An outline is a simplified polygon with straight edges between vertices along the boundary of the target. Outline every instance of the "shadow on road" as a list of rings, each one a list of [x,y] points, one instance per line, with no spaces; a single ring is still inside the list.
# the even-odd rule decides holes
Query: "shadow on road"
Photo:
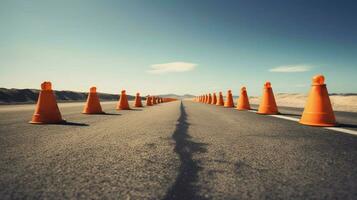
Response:
[[[122,115],[118,113],[103,113],[105,114],[101,114],[104,115]]]
[[[179,173],[174,183],[168,191],[164,198],[165,200],[178,199],[206,199],[198,195],[199,188],[196,184],[198,177],[198,173],[201,168],[198,161],[193,161],[193,154],[206,152],[206,148],[204,147],[208,144],[194,142],[189,139],[188,131],[189,123],[187,123],[187,115],[184,107],[182,101],[180,108],[181,113],[176,126],[176,129],[172,137],[176,141],[175,147],[175,151],[179,156],[181,164],[179,169]]]
[[[130,109],[130,111],[142,111],[144,109]]]
[[[347,124],[342,123],[338,124],[338,127],[349,128],[357,128],[357,125],[353,124]]]
[[[58,125],[74,126],[90,126],[87,124],[83,123],[69,122],[67,121],[61,124]]]
[[[111,115],[122,115],[118,113],[96,113],[94,114],[88,114],[91,115],[106,115],[110,116]]]
[[[280,113],[280,115],[289,116],[297,116],[301,117],[301,115],[299,114],[285,113]]]

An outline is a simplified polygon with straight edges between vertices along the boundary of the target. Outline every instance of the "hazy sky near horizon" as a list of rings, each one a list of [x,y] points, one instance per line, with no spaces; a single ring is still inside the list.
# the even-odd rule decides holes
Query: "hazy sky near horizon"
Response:
[[[357,1],[293,0],[289,1],[281,0],[243,0],[220,1],[200,0],[189,1],[185,0],[128,0],[124,1],[94,0],[0,0],[0,87],[13,88],[39,88],[41,82],[47,80],[51,81],[55,90],[87,91],[90,86],[96,85],[99,92],[117,93],[124,88],[131,94],[139,91],[143,94],[185,93],[196,94],[232,89],[234,94],[238,94],[240,86],[246,85],[249,95],[260,95],[263,84],[266,80],[271,81],[275,92],[308,93],[312,76],[323,73],[330,93],[357,92]]]

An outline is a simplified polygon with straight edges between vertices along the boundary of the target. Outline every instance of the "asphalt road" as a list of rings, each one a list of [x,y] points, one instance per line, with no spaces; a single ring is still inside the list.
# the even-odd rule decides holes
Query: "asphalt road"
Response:
[[[16,106],[0,106],[0,199],[192,199],[357,199],[357,136],[347,134],[321,128],[304,126],[292,121],[237,110],[185,101],[179,101],[128,111],[117,111],[113,109],[116,104],[109,102],[104,103],[103,108],[107,115],[80,115],[84,103],[59,104],[62,115],[69,122],[64,125],[34,125],[28,124],[34,109],[34,105]],[[353,130],[357,127],[356,113],[337,113],[337,120],[346,128]],[[298,118],[299,109],[281,108],[281,113]]]

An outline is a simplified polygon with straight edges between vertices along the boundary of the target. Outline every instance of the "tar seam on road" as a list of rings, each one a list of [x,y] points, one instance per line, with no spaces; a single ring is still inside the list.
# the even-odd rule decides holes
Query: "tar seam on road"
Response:
[[[356,135],[357,137],[357,131],[347,129],[336,127],[321,127],[323,128],[334,131],[345,133],[353,135]],[[291,117],[280,115],[268,115],[274,117],[288,120],[292,121],[299,122],[299,119]],[[249,110],[249,112],[251,112],[255,113],[257,112],[253,110]]]
[[[205,146],[206,144],[194,142],[190,140],[190,136],[188,134],[189,123],[187,121],[187,115],[183,104],[181,101],[180,110],[180,116],[177,123],[175,131],[172,136],[175,142],[175,146],[174,151],[178,154],[181,164],[180,162],[179,172],[173,185],[169,189],[166,194],[164,198],[165,200],[178,199],[205,199],[197,194],[200,188],[196,184],[198,177],[198,172],[202,169],[199,165],[198,161],[193,160],[193,153],[201,153],[206,151]]]

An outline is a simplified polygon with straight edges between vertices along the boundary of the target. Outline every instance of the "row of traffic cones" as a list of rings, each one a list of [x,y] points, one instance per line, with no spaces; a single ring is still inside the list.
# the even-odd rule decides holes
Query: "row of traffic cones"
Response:
[[[326,85],[324,82],[325,80],[323,75],[318,75],[313,77],[311,90],[304,110],[301,118],[299,122],[304,125],[319,126],[335,126],[337,125],[331,103],[329,97]],[[262,98],[257,113],[265,115],[274,115],[279,114],[278,108],[275,99],[272,87],[270,82],[266,82],[264,85]],[[222,92],[219,92],[218,100],[215,93],[213,93],[213,99],[211,94],[207,94],[196,97],[194,100],[198,102],[209,104],[214,104],[218,106],[231,107],[235,107],[231,90],[228,90],[227,95],[226,101],[223,100]],[[246,87],[242,87],[236,108],[238,110],[250,110],[251,108],[249,103],[249,99],[247,93]]]
[[[41,85],[41,91],[40,91],[36,107],[35,112],[30,123],[35,124],[53,124],[62,123],[66,122],[62,118],[60,111],[57,104],[56,98],[53,91],[51,82],[43,82]],[[106,114],[103,111],[96,90],[98,89],[95,87],[91,87],[89,92],[85,106],[82,113],[85,114]],[[173,98],[164,98],[156,96],[147,96],[146,101],[146,106],[151,106],[162,103],[169,102],[177,100]],[[119,101],[116,107],[117,110],[131,110],[125,90],[122,90],[120,96]],[[142,99],[140,93],[136,93],[134,107],[143,107],[142,103]]]

